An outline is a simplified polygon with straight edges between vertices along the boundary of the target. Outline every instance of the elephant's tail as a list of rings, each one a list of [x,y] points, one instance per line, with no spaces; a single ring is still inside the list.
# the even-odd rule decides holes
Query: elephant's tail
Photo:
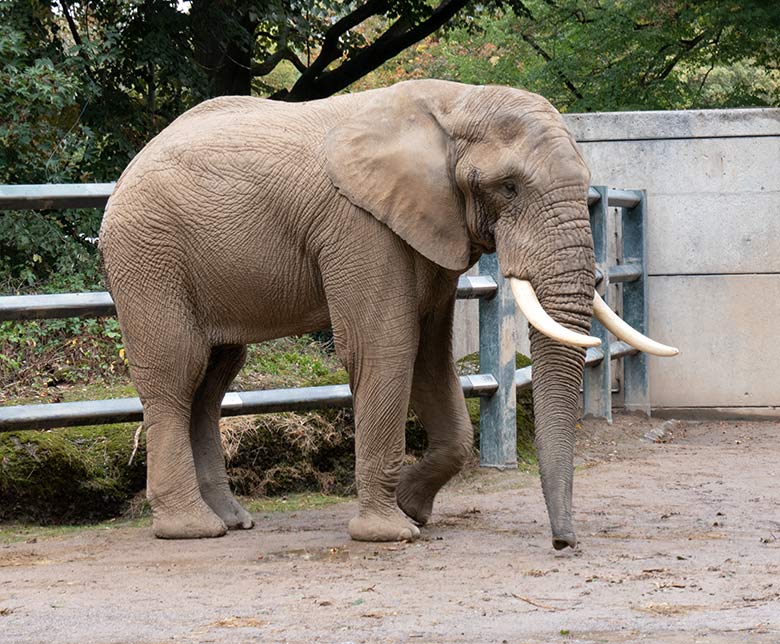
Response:
[[[98,238],[98,245],[99,266],[103,279],[104,284],[108,292],[111,293],[111,288],[109,276],[106,266],[104,249],[105,249],[108,232],[107,227],[105,224],[105,214],[104,216],[104,220],[101,225]]]

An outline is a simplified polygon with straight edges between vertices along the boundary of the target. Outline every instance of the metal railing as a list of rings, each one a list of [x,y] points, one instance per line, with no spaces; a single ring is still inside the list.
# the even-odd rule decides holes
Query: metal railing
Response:
[[[457,294],[459,299],[479,299],[480,374],[460,378],[465,397],[480,397],[481,465],[501,468],[516,465],[516,390],[531,386],[532,368],[515,369],[515,311],[512,296],[499,272],[495,255],[484,255],[479,262],[481,275],[460,277]],[[590,189],[589,205],[596,252],[597,278],[609,304],[609,284],[623,283],[624,319],[644,333],[647,325],[646,297],[647,283],[644,244],[645,194],[640,191],[610,190],[604,186]],[[603,348],[587,350],[586,373],[583,386],[584,413],[611,419],[611,359],[624,358],[624,406],[649,412],[646,358],[624,342],[609,343],[608,333],[594,320],[593,334],[602,339]],[[134,421],[142,420],[143,410],[138,397],[80,402],[0,406],[0,432]],[[222,415],[229,416],[285,411],[295,411],[352,406],[352,396],[348,385],[264,390],[226,393],[222,403]],[[0,320],[21,320],[110,316],[115,314],[114,302],[108,292],[0,297]],[[35,209],[99,208],[104,206],[115,184],[101,184],[0,186],[0,210]],[[609,206],[622,208],[623,264],[610,266],[607,261],[608,211]]]

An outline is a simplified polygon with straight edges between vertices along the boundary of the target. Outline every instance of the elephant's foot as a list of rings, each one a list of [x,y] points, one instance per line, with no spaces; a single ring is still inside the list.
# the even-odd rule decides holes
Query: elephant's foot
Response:
[[[205,502],[201,501],[197,504],[185,510],[153,509],[153,532],[157,538],[166,539],[181,539],[210,538],[223,536],[227,531],[226,523],[216,514],[209,507]]]
[[[385,542],[402,541],[411,541],[419,537],[420,533],[418,528],[400,515],[383,516],[365,513],[353,518],[349,523],[349,533],[352,539],[359,541]]]
[[[251,516],[238,502],[229,490],[221,489],[217,489],[210,491],[201,489],[202,495],[208,505],[221,519],[230,530],[237,529],[250,529],[254,526],[254,522]]]
[[[420,475],[414,466],[409,466],[402,473],[396,493],[398,507],[419,525],[425,525],[431,516],[435,497],[439,489],[420,480]]]

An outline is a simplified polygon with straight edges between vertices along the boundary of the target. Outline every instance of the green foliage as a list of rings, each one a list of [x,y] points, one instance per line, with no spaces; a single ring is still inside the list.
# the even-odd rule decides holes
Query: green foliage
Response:
[[[44,393],[51,387],[99,380],[107,384],[127,375],[127,365],[124,354],[119,326],[116,318],[83,319],[72,318],[21,322],[0,321],[0,403],[12,399],[17,402],[17,398],[32,390]]]
[[[598,0],[516,1],[478,7],[451,30],[433,36],[411,48],[359,84],[365,88],[407,78],[434,77],[478,84],[503,84],[527,88],[548,98],[555,106],[564,111],[594,111],[780,105],[780,5],[762,0],[706,0],[695,3],[678,0],[654,3],[637,0],[604,3]]]
[[[198,87],[200,71],[192,66],[183,51],[189,47],[183,33],[176,1],[149,0],[130,3],[120,1],[68,4],[69,10],[75,8],[82,33],[70,32],[60,4],[38,0],[10,0],[0,4],[0,184],[71,183],[115,180],[140,147],[173,118],[197,100],[192,88]],[[75,210],[71,211],[5,212],[0,215],[0,287],[4,291],[23,291],[61,275],[80,275],[90,290],[101,287],[95,243],[102,214],[99,210]]]

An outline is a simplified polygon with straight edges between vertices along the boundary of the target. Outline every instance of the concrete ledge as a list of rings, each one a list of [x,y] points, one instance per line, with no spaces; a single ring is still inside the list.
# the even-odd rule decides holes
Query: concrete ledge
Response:
[[[780,407],[759,407],[755,408],[747,407],[664,407],[652,409],[652,416],[658,418],[682,420],[732,420],[777,421],[780,417]]]
[[[577,140],[581,142],[613,141],[647,139],[652,140],[686,138],[724,138],[737,137],[780,136],[780,108],[757,108],[749,109],[612,112],[564,115],[567,124]]]

